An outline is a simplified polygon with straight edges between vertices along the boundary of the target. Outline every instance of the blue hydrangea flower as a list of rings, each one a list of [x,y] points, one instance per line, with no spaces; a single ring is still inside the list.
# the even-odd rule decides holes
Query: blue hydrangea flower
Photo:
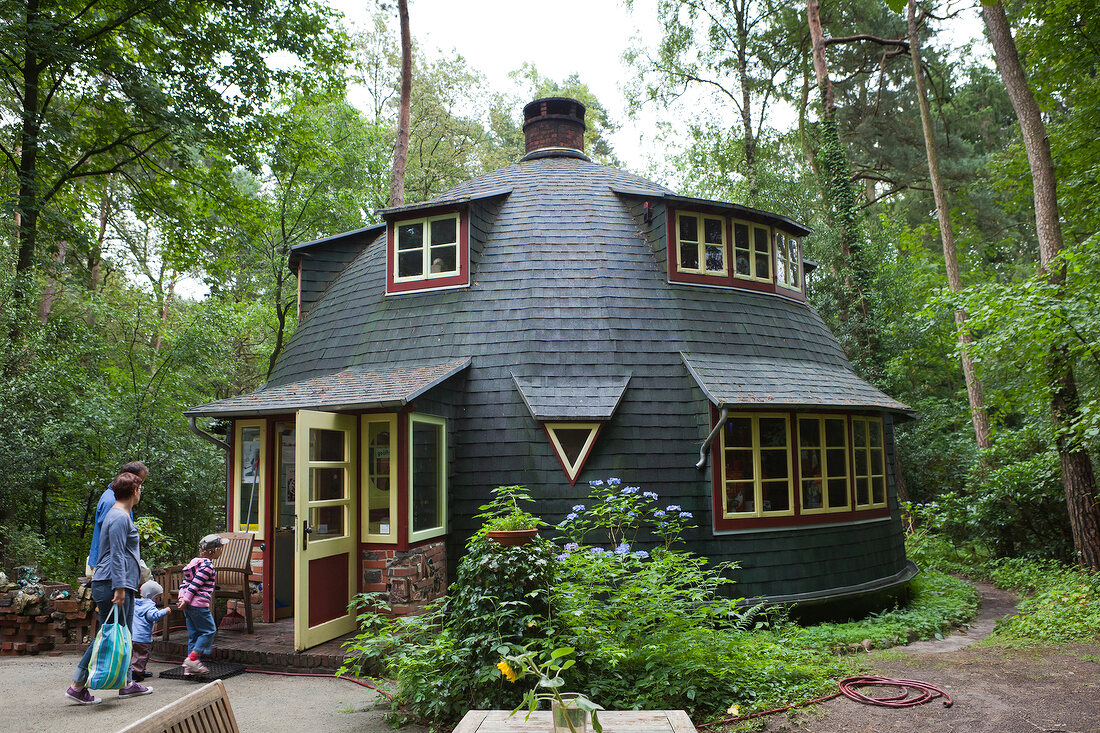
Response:
[[[562,561],[566,560],[569,556],[568,554],[560,554],[556,556],[557,561]]]
[[[659,497],[657,493],[649,491],[647,491],[642,494],[645,498],[652,500],[657,500]]]
[[[630,549],[629,545],[625,542],[623,542],[614,549],[614,553],[620,555],[624,555],[629,553]]]
[[[566,521],[571,521],[577,518],[578,515],[575,513],[571,513],[566,516]]]
[[[564,545],[564,551],[571,552],[579,549],[579,543],[571,542]]]
[[[658,510],[654,512],[654,517],[660,519],[662,519],[666,517],[666,512],[661,510]]]
[[[604,554],[605,552],[606,551],[602,548],[598,547],[593,547],[588,550],[592,554]]]
[[[580,504],[572,506],[572,511],[575,512],[580,512],[585,510],[585,506]]]
[[[679,517],[682,518],[686,519],[693,518],[693,513],[684,511],[679,513]]]
[[[646,559],[650,556],[645,550],[639,550],[632,553],[634,557],[641,559]]]
[[[604,482],[601,480],[594,480],[589,482],[590,486],[595,487],[603,486]]]
[[[639,487],[628,487],[623,488],[621,493],[625,495],[630,495],[635,494],[639,491]]]
[[[681,510],[681,506],[677,505],[670,505],[666,507],[666,511],[669,512],[680,512]]]
[[[617,486],[621,484],[621,479],[614,477],[610,477],[607,482],[609,486]]]
[[[635,513],[631,512],[626,515],[626,519],[631,520],[632,520],[636,517]]]

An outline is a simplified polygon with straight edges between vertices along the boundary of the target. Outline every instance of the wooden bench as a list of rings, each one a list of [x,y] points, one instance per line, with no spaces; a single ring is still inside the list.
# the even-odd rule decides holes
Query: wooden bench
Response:
[[[216,680],[173,702],[123,729],[120,733],[240,733],[222,680]]]

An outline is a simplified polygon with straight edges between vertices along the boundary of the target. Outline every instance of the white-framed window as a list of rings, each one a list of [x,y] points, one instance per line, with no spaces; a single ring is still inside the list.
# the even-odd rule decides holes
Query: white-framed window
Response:
[[[233,475],[234,517],[233,521],[234,531],[251,531],[262,537],[265,530],[266,470],[267,423],[264,419],[236,420],[234,428],[234,470]]]
[[[458,213],[449,213],[445,215],[400,221],[394,224],[395,236],[393,270],[393,282],[404,282],[416,280],[451,277],[459,274],[462,260],[460,256],[460,217]]]
[[[545,422],[544,426],[550,439],[552,446],[570,481],[571,485],[575,484],[576,480],[592,450],[601,426],[598,422],[575,423],[571,422]]]
[[[799,466],[801,513],[806,514],[846,511],[850,510],[847,419],[842,415],[798,415]]]
[[[397,436],[397,416],[393,414],[361,415],[361,452],[364,483],[362,508],[362,538],[364,542],[379,543],[396,543],[398,538],[397,505]]]
[[[776,269],[776,283],[781,287],[788,289],[801,291],[801,282],[802,278],[801,265],[800,240],[785,233],[777,231],[775,235]]]
[[[742,279],[750,279],[770,283],[772,279],[772,259],[769,229],[765,226],[737,220],[733,220],[734,260],[735,264],[734,277]]]
[[[724,217],[685,212],[677,212],[677,267],[679,272],[708,275],[723,276],[728,272],[726,260],[726,226]]]
[[[410,415],[408,440],[409,454],[409,541],[413,542],[438,536],[446,533],[447,494],[447,466],[446,421],[442,418],[419,414]]]
[[[853,470],[855,482],[855,504],[857,509],[881,508],[887,506],[887,488],[885,470],[885,457],[882,419],[875,417],[852,417]]]
[[[721,437],[724,518],[787,516],[794,515],[790,422],[787,414],[754,414],[729,417],[723,426]]]

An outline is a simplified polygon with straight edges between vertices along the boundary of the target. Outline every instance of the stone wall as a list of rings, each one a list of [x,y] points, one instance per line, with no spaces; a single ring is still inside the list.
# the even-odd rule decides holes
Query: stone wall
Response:
[[[395,615],[414,615],[422,611],[427,603],[445,594],[447,588],[445,543],[441,540],[402,551],[374,547],[362,550],[363,591],[383,594]]]
[[[43,582],[22,587],[10,583],[0,589],[0,656],[23,655],[72,648],[83,649],[90,639],[95,610],[89,586],[81,585],[75,591],[67,584]]]

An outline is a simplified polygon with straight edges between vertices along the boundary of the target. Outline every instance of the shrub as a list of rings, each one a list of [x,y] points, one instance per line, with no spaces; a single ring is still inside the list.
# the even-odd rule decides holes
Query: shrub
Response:
[[[1037,640],[1053,642],[1092,641],[1100,636],[1100,578],[1097,574],[1051,561],[1037,561],[1016,558],[995,563],[991,569],[991,576],[998,586],[1031,594],[1018,604],[1019,613],[998,624],[995,634],[1000,638],[1018,640]]]

